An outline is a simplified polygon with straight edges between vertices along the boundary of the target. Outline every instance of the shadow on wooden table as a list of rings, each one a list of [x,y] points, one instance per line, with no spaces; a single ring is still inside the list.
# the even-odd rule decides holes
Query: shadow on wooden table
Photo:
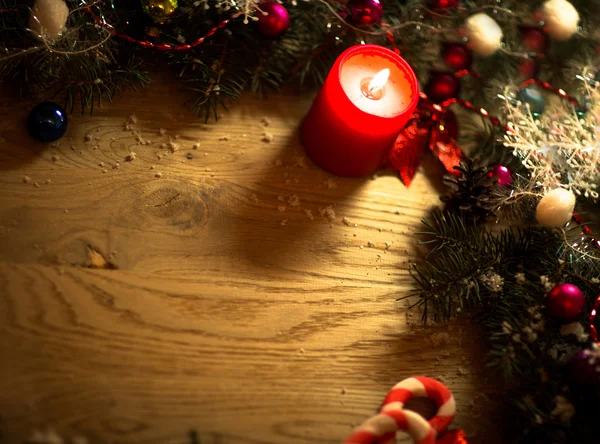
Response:
[[[5,107],[0,113],[0,154],[0,170],[15,170],[32,162],[42,152],[47,149],[48,144],[37,141],[27,134],[27,117],[25,105],[21,104],[15,108],[11,107]],[[15,114],[23,115],[18,120],[10,117]],[[18,150],[13,148],[18,146]]]
[[[300,268],[307,272],[315,268],[313,261],[318,261],[319,256],[326,255],[329,259],[337,253],[334,239],[337,234],[331,229],[333,223],[339,226],[342,214],[336,214],[336,209],[352,203],[360,189],[370,178],[351,179],[335,177],[320,169],[305,155],[296,130],[277,153],[268,161],[249,187],[255,192],[250,200],[243,202],[235,209],[237,216],[231,219],[232,226],[229,231],[238,237],[235,254],[255,264],[285,269],[289,267],[296,271]],[[314,242],[320,238],[323,242]],[[272,229],[264,229],[270,225]]]

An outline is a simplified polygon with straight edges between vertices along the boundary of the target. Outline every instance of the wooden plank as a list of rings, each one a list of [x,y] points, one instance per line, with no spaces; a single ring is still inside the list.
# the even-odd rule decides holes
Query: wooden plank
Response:
[[[230,285],[213,284],[202,278],[166,278],[135,272],[2,264],[0,268],[0,350],[3,364],[0,368],[0,411],[6,442],[18,442],[34,429],[53,428],[65,436],[82,435],[117,442],[185,443],[187,430],[197,429],[202,443],[337,443],[357,424],[372,414],[395,381],[418,373],[444,378],[458,400],[459,412],[457,423],[473,433],[481,420],[469,405],[483,387],[473,368],[473,330],[463,326],[429,328],[421,328],[418,322],[399,312],[392,295],[379,289],[357,288],[282,291],[274,285],[251,286],[232,275]]]
[[[438,202],[439,170],[429,164],[432,175],[419,174],[408,191],[391,172],[376,178],[344,179],[328,175],[307,160],[297,139],[297,126],[310,105],[310,97],[276,96],[265,102],[248,96],[217,124],[202,124],[182,108],[185,98],[171,83],[161,83],[116,105],[97,110],[93,117],[73,116],[67,136],[54,148],[35,143],[26,136],[22,123],[25,106],[1,107],[0,132],[0,246],[0,427],[9,443],[23,440],[34,428],[53,427],[68,437],[76,434],[123,443],[182,443],[190,429],[197,430],[202,443],[338,443],[353,427],[373,413],[389,388],[398,380],[418,373],[445,379],[463,408],[457,422],[472,434],[487,430],[481,414],[473,411],[473,403],[487,383],[479,374],[481,352],[473,328],[462,325],[422,330],[418,313],[405,314],[406,305],[394,301],[411,288],[406,266],[414,252],[413,233],[420,220]],[[178,151],[160,147],[177,135]],[[138,118],[132,129],[124,129],[133,112]],[[265,131],[275,136],[271,142],[262,141]],[[131,162],[124,160],[133,150],[137,157]],[[138,145],[136,135],[152,144]]]

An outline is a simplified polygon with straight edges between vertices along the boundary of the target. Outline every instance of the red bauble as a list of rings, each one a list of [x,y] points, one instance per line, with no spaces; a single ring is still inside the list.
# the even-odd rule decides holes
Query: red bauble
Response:
[[[496,165],[492,167],[492,170],[488,175],[490,177],[497,177],[498,179],[497,184],[504,187],[509,186],[512,182],[512,172],[506,167],[502,165]]]
[[[258,4],[256,14],[259,31],[266,37],[277,37],[286,31],[289,27],[290,23],[289,14],[285,7],[278,3],[269,1]]]
[[[523,59],[518,68],[521,76],[525,79],[531,79],[536,78],[539,70],[539,65],[535,59],[530,58]]]
[[[348,8],[350,16],[351,22],[357,25],[374,25],[380,23],[383,15],[383,6],[380,0],[351,0],[348,4]]]
[[[459,3],[459,0],[430,0],[428,5],[432,8],[437,9],[445,9],[457,7]]]
[[[451,98],[454,98],[458,96],[460,92],[460,82],[453,74],[444,72],[437,72],[435,71],[431,73],[429,81],[425,87],[425,92],[432,101],[436,103],[440,103]]]
[[[555,286],[548,294],[546,301],[546,305],[549,315],[566,321],[574,321],[581,315],[585,307],[586,301],[585,295],[583,293],[577,286],[568,283],[564,283]]]
[[[542,53],[546,51],[548,44],[548,40],[546,35],[542,29],[536,28],[531,28],[527,27],[521,29],[521,36],[524,48],[530,51],[536,52],[538,53]]]
[[[472,55],[465,45],[454,43],[445,43],[442,48],[441,55],[444,62],[448,67],[456,71],[468,69],[470,68],[472,61]]]

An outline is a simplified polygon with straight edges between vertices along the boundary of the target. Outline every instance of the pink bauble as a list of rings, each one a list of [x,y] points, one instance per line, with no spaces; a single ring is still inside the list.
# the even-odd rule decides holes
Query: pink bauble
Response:
[[[585,307],[586,301],[585,295],[583,293],[577,286],[568,283],[564,283],[555,286],[548,294],[546,301],[546,305],[549,315],[566,321],[574,321],[581,315]]]
[[[260,32],[267,37],[277,37],[286,31],[289,27],[290,21],[288,12],[284,6],[275,2],[268,1],[258,4],[256,15],[258,19],[258,27]]]
[[[375,25],[380,23],[383,15],[383,6],[380,0],[351,0],[348,5],[351,21],[357,25]]]
[[[512,181],[512,172],[506,167],[502,165],[494,165],[492,169],[488,175],[491,177],[497,177],[498,179],[497,183],[501,186],[507,186],[511,185]]]

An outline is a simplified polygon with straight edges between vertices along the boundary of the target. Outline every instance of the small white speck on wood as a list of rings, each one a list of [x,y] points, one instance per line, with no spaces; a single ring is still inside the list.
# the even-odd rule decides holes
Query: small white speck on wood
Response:
[[[278,212],[285,212],[287,208],[286,207],[285,205],[279,205],[277,208]]]
[[[167,130],[164,128],[160,128],[159,131],[159,135],[164,136],[167,134]]]
[[[23,181],[25,183],[27,183],[31,182],[31,178],[27,176],[24,176]]]
[[[179,144],[175,143],[174,140],[170,140],[167,145],[169,149],[170,152],[173,153],[179,150]]]
[[[311,210],[307,209],[304,210],[304,211],[309,220],[314,220],[314,216]]]
[[[288,200],[288,204],[292,207],[299,207],[301,203],[299,197],[296,195],[292,195]]]
[[[162,177],[162,173],[158,172],[155,174],[156,179],[157,178],[161,178]]]
[[[228,141],[230,140],[230,136],[228,135],[224,135],[222,136],[217,140],[222,141]]]
[[[357,227],[357,225],[356,223],[352,223],[347,217],[343,217],[342,222],[345,225],[351,227]]]
[[[263,117],[261,120],[261,125],[265,127],[269,126],[271,123],[270,119],[266,117]]]
[[[336,215],[335,211],[332,206],[326,206],[328,207],[320,208],[319,211],[321,216],[325,218],[330,222],[331,222],[335,221]]]
[[[200,147],[200,143],[198,142],[199,143],[195,143],[192,147],[194,150],[198,150]]]
[[[137,155],[135,152],[130,152],[125,158],[126,161],[131,162],[136,159]]]
[[[265,131],[263,134],[261,141],[268,143],[273,142],[274,138],[273,134]]]

